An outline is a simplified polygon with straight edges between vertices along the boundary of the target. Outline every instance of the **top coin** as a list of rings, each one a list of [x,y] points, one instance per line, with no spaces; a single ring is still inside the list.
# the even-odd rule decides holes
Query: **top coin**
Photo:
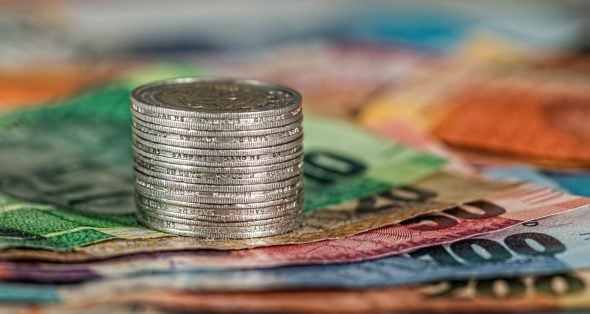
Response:
[[[244,116],[266,116],[282,114],[298,109],[301,104],[301,95],[294,90],[284,86],[255,80],[243,79],[213,78],[201,77],[188,77],[154,82],[139,87],[132,91],[131,98],[138,103],[134,108],[139,111],[146,105],[145,110],[156,111],[163,110],[170,113],[177,112],[196,117],[223,116],[237,114]]]

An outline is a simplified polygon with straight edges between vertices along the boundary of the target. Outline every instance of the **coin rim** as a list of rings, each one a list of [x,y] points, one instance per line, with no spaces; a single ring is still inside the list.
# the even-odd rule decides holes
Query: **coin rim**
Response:
[[[217,149],[221,150],[232,149],[252,149],[268,147],[273,147],[294,141],[302,137],[303,133],[302,130],[294,134],[290,134],[286,136],[274,138],[266,141],[256,142],[211,142],[213,143],[195,141],[186,139],[186,140],[170,138],[167,137],[150,134],[140,130],[133,128],[133,133],[138,136],[145,139],[156,143],[188,148],[209,149]],[[254,136],[257,137],[266,137],[270,135],[263,135],[261,136]],[[281,133],[289,133],[285,131]]]
[[[303,146],[303,138],[302,136],[290,142],[275,146],[259,148],[247,149],[201,149],[181,147],[154,142],[140,137],[133,133],[132,135],[133,141],[139,140],[140,143],[145,146],[172,152],[177,152],[181,154],[185,153],[191,155],[196,155],[218,157],[237,157],[248,156],[248,157],[265,154],[279,153],[294,148]],[[149,142],[150,144],[146,145],[142,142]]]
[[[134,197],[147,199],[157,203],[162,203],[166,205],[189,208],[199,208],[202,210],[209,210],[233,212],[257,210],[270,210],[274,207],[285,205],[295,202],[301,202],[302,207],[304,204],[303,193],[300,193],[293,196],[282,199],[265,202],[242,203],[230,204],[221,204],[199,203],[177,201],[161,199],[162,198],[155,199],[155,198],[137,193]],[[256,207],[252,207],[253,203]]]
[[[133,128],[137,124],[143,127],[166,133],[177,134],[186,134],[192,136],[219,137],[248,136],[263,135],[267,135],[290,130],[290,129],[295,128],[291,125],[302,128],[303,117],[292,123],[280,127],[250,130],[219,131],[206,131],[182,128],[171,127],[163,125],[148,122],[138,119],[133,119],[132,124]]]
[[[277,165],[283,162],[289,161],[304,155],[302,148],[294,147],[284,151],[271,153],[244,157],[251,157],[259,156],[259,159],[255,160],[235,161],[201,161],[193,159],[186,159],[171,157],[164,154],[158,155],[145,149],[157,150],[159,152],[164,152],[170,155],[175,154],[179,154],[209,158],[223,158],[228,156],[214,156],[198,155],[168,151],[143,145],[147,148],[138,147],[142,144],[133,143],[134,153],[141,155],[146,158],[154,161],[158,161],[163,163],[177,165],[203,167],[217,167],[226,166],[231,168],[244,167],[252,167]],[[273,156],[276,154],[281,154],[286,152],[286,155],[280,156]],[[232,157],[243,157],[245,156],[229,156]]]
[[[211,119],[200,118],[199,121],[182,119],[182,121],[158,118],[141,114],[131,110],[132,118],[139,119],[147,123],[151,123],[169,127],[182,128],[186,128],[194,130],[209,131],[223,131],[227,132],[234,131],[242,131],[266,129],[279,127],[294,123],[303,117],[302,113],[289,117],[285,117],[279,120],[273,121],[262,121],[258,122],[254,119],[246,120],[239,120],[239,123],[222,124],[218,123],[210,123],[203,120],[220,121],[224,121],[221,118]]]
[[[252,203],[261,203],[268,201],[280,200],[298,195],[303,193],[303,188],[299,187],[288,191],[275,194],[256,196],[250,196],[246,197],[242,196],[232,198],[228,197],[200,196],[177,194],[171,193],[165,190],[153,189],[142,187],[134,183],[135,191],[147,197],[156,197],[162,199],[173,201],[178,201],[191,204],[195,207],[199,207],[202,204],[209,204],[228,205],[228,207],[235,204]]]
[[[158,211],[155,211],[149,208],[142,208],[144,207],[138,209],[144,214],[154,217],[158,219],[183,224],[202,226],[217,226],[222,227],[226,226],[231,227],[262,226],[269,224],[281,223],[288,220],[296,219],[303,214],[303,210],[301,209],[295,211],[287,212],[282,215],[279,215],[272,217],[263,218],[247,220],[217,221],[212,221],[200,219],[200,216],[196,216],[182,217]]]
[[[302,104],[302,97],[300,93],[293,89],[283,85],[256,79],[242,78],[231,78],[211,76],[190,76],[188,77],[179,77],[161,80],[156,81],[141,85],[133,89],[131,93],[131,99],[146,105],[151,106],[178,111],[185,115],[200,114],[208,114],[212,113],[217,115],[221,113],[228,115],[240,115],[257,116],[267,114],[280,110],[289,106],[272,109],[245,111],[247,110],[233,110],[221,111],[205,110],[199,111],[194,108],[186,107],[194,110],[183,110],[181,108],[170,105],[170,107],[161,105],[167,105],[163,102],[153,103],[149,103],[143,96],[142,92],[151,89],[157,90],[157,86],[165,86],[185,84],[205,84],[209,83],[242,85],[268,88],[272,90],[278,90],[282,92],[290,94],[293,98],[293,104]]]
[[[140,153],[134,153],[134,162],[138,159],[141,163],[138,165],[145,164],[152,165],[160,168],[193,172],[199,172],[215,174],[247,174],[265,172],[271,172],[280,170],[299,165],[300,164],[302,169],[304,161],[302,154],[295,156],[291,159],[278,163],[268,165],[240,167],[205,166],[198,166],[170,163],[161,161],[144,156]]]
[[[197,192],[208,192],[231,193],[254,192],[270,191],[286,187],[297,184],[302,185],[303,183],[303,178],[301,173],[291,178],[281,181],[272,182],[264,184],[238,185],[224,185],[202,184],[198,184],[183,182],[178,182],[152,177],[135,171],[135,181],[144,182],[155,186],[173,190]]]

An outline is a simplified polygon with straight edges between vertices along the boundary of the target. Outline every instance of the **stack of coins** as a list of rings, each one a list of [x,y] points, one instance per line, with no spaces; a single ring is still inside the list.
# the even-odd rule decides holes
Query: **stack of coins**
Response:
[[[137,216],[143,224],[157,230],[182,235],[215,239],[238,239],[269,236],[289,232],[301,225],[302,209],[302,169],[303,165],[301,96],[296,91],[283,86],[252,80],[209,78],[181,78],[152,83],[139,87],[132,92],[131,101]]]

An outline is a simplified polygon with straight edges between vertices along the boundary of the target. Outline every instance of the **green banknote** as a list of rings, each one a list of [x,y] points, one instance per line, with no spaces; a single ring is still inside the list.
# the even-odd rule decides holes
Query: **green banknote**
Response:
[[[131,131],[129,105],[129,93],[139,79],[134,78],[87,93],[66,101],[36,109],[0,116],[0,248],[13,247],[24,247],[66,250],[108,239],[125,238],[159,237],[166,235],[141,227],[136,221],[134,215]],[[393,186],[413,181],[437,171],[445,162],[441,158],[415,151],[367,133],[353,125],[335,120],[306,117],[304,126],[305,138],[305,208],[308,213],[320,210],[327,206],[378,193]],[[150,79],[170,70],[157,70]]]

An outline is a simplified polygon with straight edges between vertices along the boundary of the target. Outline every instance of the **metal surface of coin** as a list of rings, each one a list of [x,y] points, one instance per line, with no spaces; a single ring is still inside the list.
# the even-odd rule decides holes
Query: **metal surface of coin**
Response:
[[[258,226],[244,227],[239,229],[235,228],[230,229],[217,227],[208,228],[204,227],[185,224],[181,224],[162,220],[146,215],[142,215],[139,211],[136,216],[140,222],[157,230],[165,232],[170,232],[181,235],[214,239],[237,239],[261,237],[273,235],[283,234],[291,231],[302,225],[302,219],[298,218],[282,224],[267,226]]]
[[[175,128],[147,122],[137,119],[133,119],[132,124],[134,128],[140,129],[145,128],[164,133],[180,134],[190,136],[219,137],[228,137],[251,136],[266,135],[283,132],[302,126],[302,119],[296,121],[292,123],[280,127],[237,131],[209,131],[195,130],[187,128]]]
[[[208,137],[200,136],[191,136],[160,132],[147,128],[135,129],[134,132],[139,136],[153,142],[170,145],[195,148],[218,149],[238,149],[257,148],[275,146],[294,141],[301,136],[302,127],[295,127],[295,128],[278,133],[264,135],[246,136],[229,136],[225,137],[212,136]]]
[[[213,240],[228,239],[245,239],[266,237],[284,234],[293,231],[302,225],[301,219],[295,220],[292,224],[269,230],[263,231],[252,231],[239,233],[235,232],[229,232],[225,231],[213,233],[197,229],[199,228],[176,228],[171,226],[176,226],[176,224],[168,222],[165,222],[155,219],[149,217],[145,219],[139,214],[137,216],[138,221],[147,226],[153,229],[167,233],[171,233],[179,235]]]
[[[216,222],[224,222],[249,221],[282,217],[303,210],[302,201],[298,200],[282,205],[268,208],[254,209],[216,209],[204,208],[182,207],[175,205],[171,205],[149,199],[144,198],[141,200],[136,200],[138,206],[143,210],[147,210],[179,218],[194,219]]]
[[[149,123],[159,124],[159,125],[177,128],[187,128],[195,130],[212,131],[241,131],[272,128],[279,127],[294,123],[302,118],[302,113],[296,114],[283,114],[275,116],[256,118],[233,118],[229,119],[209,117],[211,118],[188,118],[181,116],[160,113],[155,116],[146,115],[132,110],[132,117]]]
[[[152,185],[140,184],[135,184],[137,192],[148,197],[157,198],[165,200],[193,203],[198,207],[200,203],[213,204],[224,204],[229,205],[231,204],[242,203],[246,204],[276,200],[283,200],[287,198],[296,196],[302,192],[302,189],[295,186],[291,186],[280,189],[268,191],[256,192],[231,193],[227,192],[205,192],[199,193],[195,192],[188,194],[178,191],[167,189],[156,188]]]
[[[204,184],[227,185],[236,184],[245,185],[263,183],[270,183],[285,180],[301,174],[302,162],[296,165],[270,172],[257,172],[242,174],[214,173],[206,173],[187,171],[178,171],[166,168],[166,172],[153,171],[144,167],[140,164],[136,163],[134,167],[139,172],[152,177],[172,181],[199,184]]]
[[[295,147],[285,151],[274,153],[254,155],[252,156],[242,156],[245,158],[236,158],[236,156],[215,156],[197,155],[168,151],[161,149],[143,145],[139,140],[134,143],[134,149],[135,155],[140,155],[148,160],[157,160],[165,164],[183,165],[205,167],[228,167],[232,168],[239,167],[250,167],[279,165],[281,163],[288,162],[303,155],[300,147]]]
[[[141,206],[140,210],[149,211],[172,217],[187,219],[195,219],[203,221],[222,223],[227,222],[250,222],[260,220],[271,219],[295,215],[293,213],[299,214],[302,209],[290,209],[289,211],[277,212],[270,212],[263,214],[242,213],[244,214],[237,213],[230,215],[220,215],[212,216],[197,210],[193,210],[193,213],[189,214],[177,213],[176,212],[163,210],[159,208],[155,208],[147,206]]]
[[[168,134],[164,136],[160,134],[156,135],[144,132],[139,130],[135,130],[135,134],[142,138],[150,141],[173,146],[206,149],[251,149],[267,147],[273,147],[294,141],[301,138],[301,133],[299,128],[293,130],[271,135],[256,136],[248,137],[193,137]]]
[[[286,180],[261,184],[237,185],[224,185],[202,184],[196,184],[172,181],[153,177],[137,172],[136,171],[135,176],[136,183],[141,184],[148,188],[148,184],[154,186],[159,189],[164,189],[174,191],[181,191],[186,192],[180,194],[193,194],[193,192],[199,192],[199,195],[207,195],[201,192],[223,192],[234,193],[255,192],[270,191],[284,188],[289,186],[293,186],[297,184],[302,185],[301,174],[299,174]]]
[[[172,228],[177,228],[187,230],[194,229],[211,233],[222,232],[233,232],[238,233],[254,231],[266,231],[291,225],[294,219],[287,219],[279,220],[276,222],[259,225],[252,224],[248,225],[238,224],[222,224],[218,223],[204,224],[193,223],[193,221],[185,220],[182,222],[176,222],[183,219],[174,219],[178,221],[173,221],[162,219],[163,218],[170,218],[148,212],[140,211],[137,212],[142,218],[147,219],[147,218],[155,220],[162,223],[172,223],[168,226]]]
[[[248,210],[257,210],[259,209],[264,210],[278,206],[282,206],[297,201],[302,201],[303,197],[300,193],[285,197],[281,199],[261,201],[262,202],[250,202],[246,203],[232,202],[223,204],[200,202],[186,202],[182,201],[168,200],[139,193],[135,193],[135,197],[144,200],[149,200],[153,202],[158,202],[167,206],[172,205],[181,207],[205,209],[224,210],[233,210],[237,211]]]
[[[266,173],[276,173],[283,169],[287,169],[286,171],[294,171],[287,168],[297,166],[300,170],[303,166],[303,155],[296,156],[292,159],[281,163],[269,165],[257,166],[231,167],[210,167],[186,165],[160,161],[156,159],[152,159],[136,152],[134,158],[135,165],[141,166],[152,171],[175,175],[197,178],[207,177],[208,178],[223,178],[225,174],[230,175],[237,175],[241,174],[248,178],[267,178],[273,176]],[[179,171],[187,172],[187,174],[179,173]],[[252,177],[248,177],[245,175],[252,175]]]
[[[159,81],[144,85],[137,88],[131,94],[132,99],[140,103],[166,109],[177,110],[187,116],[212,113],[216,115],[221,114],[256,115],[271,114],[280,110],[289,109],[294,105],[301,104],[301,97],[299,93],[285,86],[255,80],[239,79],[207,78],[178,78],[169,80]]]
[[[264,111],[228,112],[218,111],[204,112],[190,111],[179,109],[164,108],[159,106],[145,104],[132,99],[131,102],[131,110],[135,113],[148,117],[158,118],[164,120],[168,120],[186,122],[192,122],[222,118],[228,120],[235,119],[239,119],[243,121],[250,121],[253,123],[267,122],[276,121],[276,117],[282,116],[283,117],[296,116],[300,114],[302,110],[300,104],[293,102],[290,106],[279,109]]]
[[[224,157],[228,158],[227,161],[233,161],[230,157],[235,157],[238,159],[246,161],[249,158],[241,158],[247,156],[251,159],[258,158],[257,155],[280,153],[295,148],[301,148],[302,144],[302,140],[301,137],[291,142],[271,147],[248,149],[198,149],[174,146],[153,142],[133,134],[133,139],[134,143],[140,143],[141,145],[172,152],[183,153],[194,155]]]
[[[164,187],[136,179],[134,182],[137,189],[149,195],[157,196],[165,199],[185,201],[204,202],[211,199],[211,203],[223,204],[236,202],[259,201],[263,201],[276,199],[280,199],[294,195],[302,187],[302,183],[298,182],[292,185],[270,190],[250,191],[239,192],[231,191],[194,191],[174,189],[169,187]],[[222,186],[217,186],[221,188]]]
[[[289,220],[292,220],[301,214],[301,210],[297,211],[294,211],[273,217],[269,218],[243,221],[218,221],[202,220],[195,216],[179,215],[171,214],[159,211],[146,207],[142,207],[140,210],[142,214],[151,216],[160,220],[169,221],[182,224],[195,225],[209,227],[237,227],[260,226],[285,223]]]

